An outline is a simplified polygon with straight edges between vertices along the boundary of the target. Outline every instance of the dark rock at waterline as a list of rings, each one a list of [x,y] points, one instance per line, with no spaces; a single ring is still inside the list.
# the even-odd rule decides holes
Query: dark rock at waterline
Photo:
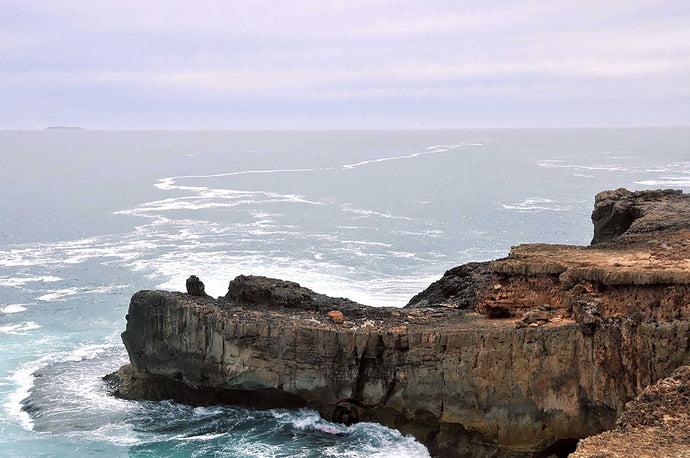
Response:
[[[186,281],[186,287],[187,293],[193,296],[206,296],[204,283],[195,275],[191,275]]]
[[[134,369],[131,364],[127,364],[115,372],[102,377],[107,385],[109,394],[126,399],[141,400],[141,399],[157,401],[170,400],[180,403],[197,406],[226,405],[248,405],[259,409],[282,408],[289,408],[293,409],[305,407],[306,404],[303,399],[280,390],[272,389],[237,389],[233,390],[204,386],[192,386],[185,383],[181,371],[171,377],[158,376],[140,372]]]

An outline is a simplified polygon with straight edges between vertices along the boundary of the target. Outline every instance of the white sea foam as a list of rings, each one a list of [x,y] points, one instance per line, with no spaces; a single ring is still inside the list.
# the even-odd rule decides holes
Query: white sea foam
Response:
[[[546,168],[570,168],[578,170],[603,171],[613,172],[616,171],[628,171],[629,169],[620,165],[610,164],[583,165],[571,164],[564,160],[539,160],[536,165]]]
[[[634,183],[648,186],[653,186],[676,187],[690,187],[690,180],[686,177],[670,177],[666,178],[662,178],[655,180],[647,180],[637,181]]]
[[[34,381],[34,372],[39,369],[49,357],[45,357],[38,360],[23,364],[17,369],[11,372],[7,380],[13,384],[17,385],[17,389],[10,394],[8,398],[8,402],[3,405],[8,412],[10,417],[15,419],[20,423],[22,427],[28,430],[33,430],[33,422],[29,414],[22,409],[21,401],[27,397]]]
[[[221,414],[223,411],[223,409],[219,407],[215,406],[213,407],[196,407],[193,409],[193,413],[198,416],[211,416]]]
[[[40,328],[42,327],[36,323],[31,321],[24,322],[10,325],[0,326],[0,333],[11,334],[25,334],[29,331]]]
[[[49,293],[39,296],[36,300],[50,302],[52,301],[65,300],[67,297],[72,296],[79,293],[81,290],[80,288],[72,287],[63,289],[50,291]]]
[[[195,435],[191,436],[187,435],[181,435],[173,436],[172,439],[177,440],[184,442],[205,441],[217,439],[228,435],[228,433],[224,432],[222,433],[210,433],[199,435]]]
[[[562,160],[540,160],[536,162],[539,166],[547,168],[567,168],[572,166],[566,164],[566,161]]]
[[[361,458],[375,456],[381,458],[399,457],[404,458],[421,458],[430,456],[425,446],[418,442],[411,436],[403,436],[397,431],[375,423],[363,422],[348,426],[328,422],[324,420],[315,412],[304,409],[296,411],[270,411],[279,425],[287,425],[299,430],[336,434],[344,434],[353,438],[356,442],[345,443],[339,442],[326,446],[320,451],[322,456],[345,457],[352,457]]]
[[[10,417],[16,419],[26,430],[32,430],[34,426],[33,421],[28,413],[22,409],[22,401],[28,397],[35,380],[35,372],[48,364],[71,361],[81,361],[95,358],[115,345],[116,334],[106,337],[106,343],[100,344],[86,344],[69,351],[57,352],[46,355],[38,359],[21,364],[18,368],[10,372],[6,380],[17,388],[9,394],[7,403],[3,404]],[[85,388],[84,381],[72,380],[76,384],[73,388],[82,395],[92,396],[95,392],[92,387]],[[112,402],[124,402],[108,396]],[[100,381],[92,381],[89,383],[100,383]]]
[[[6,306],[1,309],[2,313],[9,314],[21,312],[26,310],[28,309],[24,306],[27,305],[31,305],[29,304],[11,304]]]
[[[461,145],[444,146],[442,145],[430,146],[424,151],[412,153],[407,155],[393,156],[361,161],[356,163],[346,164],[341,166],[342,169],[349,170],[362,166],[384,162],[411,159],[422,156],[446,152],[452,149],[456,148]],[[476,144],[472,146],[481,146],[481,144]]]
[[[315,171],[332,170],[328,168],[306,168],[302,169],[281,169],[259,170],[236,171],[223,173],[204,175],[188,175],[160,178],[158,183],[153,186],[163,190],[171,190],[175,189],[180,190],[200,190],[207,189],[209,188],[189,187],[180,186],[175,184],[177,180],[186,179],[194,179],[215,178],[242,175],[261,174],[294,173],[310,172]]]
[[[377,217],[389,219],[395,219],[413,221],[420,219],[405,216],[395,215],[388,213],[367,209],[353,207],[352,205],[346,203],[341,205],[343,211],[360,215],[363,217]]]
[[[516,210],[525,212],[532,211],[562,211],[567,210],[567,208],[555,205],[553,200],[544,198],[529,198],[520,202],[512,204],[504,204],[500,205],[505,209],[510,210]]]
[[[4,278],[0,278],[0,286],[18,287],[24,285],[28,283],[37,282],[56,282],[62,280],[61,278],[54,276],[39,276],[37,277],[24,277]]]
[[[410,259],[415,258],[416,254],[411,252],[392,251],[388,251],[388,255],[389,254],[394,257],[401,258],[405,258]]]
[[[340,240],[340,243],[345,244],[350,244],[363,245],[372,246],[391,247],[392,245],[388,243],[376,242],[369,241],[351,240]]]
[[[110,285],[106,286],[82,287],[74,287],[57,290],[53,290],[37,298],[38,300],[46,302],[59,301],[63,301],[72,296],[79,294],[101,294],[110,293],[130,287],[132,285]]]

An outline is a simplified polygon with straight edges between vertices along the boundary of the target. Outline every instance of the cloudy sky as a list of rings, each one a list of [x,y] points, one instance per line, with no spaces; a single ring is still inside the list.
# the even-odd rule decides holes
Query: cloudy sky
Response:
[[[481,0],[368,1],[364,0],[278,1],[0,0],[0,128],[39,128],[49,125],[79,125],[92,128],[299,128],[422,128],[690,125],[690,1],[594,0],[487,1]]]

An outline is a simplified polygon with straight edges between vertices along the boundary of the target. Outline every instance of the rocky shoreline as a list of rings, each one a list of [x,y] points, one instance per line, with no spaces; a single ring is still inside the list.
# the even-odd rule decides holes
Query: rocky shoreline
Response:
[[[629,402],[651,385],[690,362],[690,196],[674,190],[631,192],[621,189],[597,194],[593,213],[594,239],[589,247],[535,244],[515,246],[506,259],[468,264],[451,269],[402,309],[370,307],[316,293],[293,282],[245,275],[230,281],[228,295],[216,299],[206,296],[200,280],[189,278],[187,294],[161,291],[140,291],[132,297],[123,339],[132,363],[107,377],[115,395],[129,399],[172,399],[191,404],[239,403],[264,408],[309,406],[335,422],[374,421],[412,434],[436,456],[564,456],[575,449],[578,440],[613,428]]]

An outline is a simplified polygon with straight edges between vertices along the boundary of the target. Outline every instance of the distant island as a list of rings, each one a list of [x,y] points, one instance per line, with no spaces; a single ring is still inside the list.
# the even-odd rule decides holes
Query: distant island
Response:
[[[43,129],[44,130],[86,130],[82,127],[76,126],[49,126]]]

